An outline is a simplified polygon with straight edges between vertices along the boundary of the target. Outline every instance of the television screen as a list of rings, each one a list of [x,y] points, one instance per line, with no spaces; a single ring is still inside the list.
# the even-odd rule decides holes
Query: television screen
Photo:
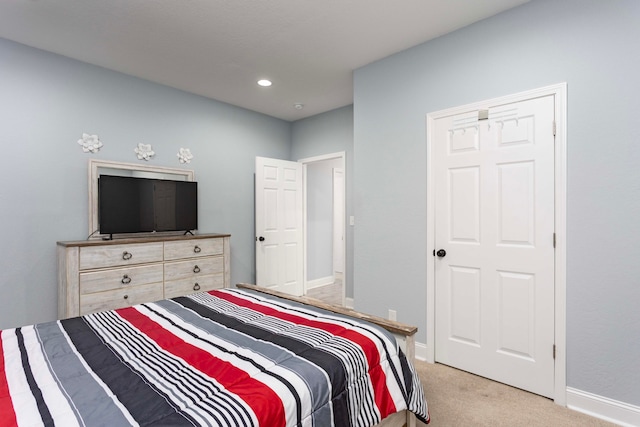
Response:
[[[188,231],[197,229],[197,181],[177,181],[105,175],[101,175],[98,180],[98,192],[99,230],[101,234],[112,234],[161,231]]]

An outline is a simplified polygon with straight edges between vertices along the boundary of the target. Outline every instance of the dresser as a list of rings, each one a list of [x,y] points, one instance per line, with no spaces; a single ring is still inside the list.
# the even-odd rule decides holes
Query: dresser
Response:
[[[62,319],[104,310],[116,309],[132,305],[185,295],[195,292],[230,287],[230,254],[228,234],[200,234],[193,236],[170,236],[118,239],[106,241],[70,241],[57,243],[58,268],[58,317]]]

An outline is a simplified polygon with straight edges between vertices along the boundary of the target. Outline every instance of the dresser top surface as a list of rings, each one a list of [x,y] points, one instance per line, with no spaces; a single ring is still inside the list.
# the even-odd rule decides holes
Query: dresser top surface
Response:
[[[206,233],[207,234],[183,235],[165,235],[138,237],[116,238],[109,240],[96,239],[90,240],[68,241],[58,241],[56,245],[64,247],[76,247],[95,246],[114,245],[129,244],[148,243],[170,241],[191,240],[195,239],[218,238],[230,237],[230,234]]]

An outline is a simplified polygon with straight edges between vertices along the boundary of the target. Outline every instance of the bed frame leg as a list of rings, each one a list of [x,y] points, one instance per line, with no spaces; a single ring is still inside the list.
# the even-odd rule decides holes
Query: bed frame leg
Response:
[[[406,411],[406,427],[416,427],[416,419],[415,415],[411,412],[410,411]]]

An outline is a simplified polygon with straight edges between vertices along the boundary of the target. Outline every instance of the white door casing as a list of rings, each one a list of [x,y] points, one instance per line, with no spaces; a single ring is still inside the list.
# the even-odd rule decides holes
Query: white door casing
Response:
[[[428,228],[431,238],[427,245],[430,257],[432,250],[444,249],[448,252],[444,258],[433,257],[428,261],[427,301],[427,361],[469,364],[465,369],[552,397],[561,405],[565,402],[565,274],[566,180],[565,109],[566,87],[562,84],[427,115],[427,140],[429,176],[428,183]],[[450,158],[442,165],[438,142],[445,120],[450,120],[446,132],[454,128],[447,153]],[[523,108],[537,108],[540,103],[550,105],[550,117],[533,116]],[[478,121],[478,109],[489,109],[489,119]],[[521,371],[532,372],[530,365],[538,363],[542,372],[522,375]],[[551,135],[551,145],[538,139],[541,131]],[[517,112],[508,104],[529,99],[533,101],[520,105]],[[439,310],[443,305],[453,309],[454,318]],[[487,143],[485,138],[493,148],[489,153],[481,153]],[[556,235],[556,251],[552,251],[554,222]],[[491,168],[479,167],[482,162],[493,164]],[[546,153],[540,154],[538,147],[546,145]],[[553,342],[557,345],[555,363],[553,357]],[[443,335],[451,346],[440,342]],[[555,286],[539,285],[555,281]],[[554,125],[557,141],[553,145]],[[540,272],[536,268],[551,264]],[[444,197],[447,201],[443,206],[440,200]],[[456,355],[461,347],[463,356]],[[485,248],[487,241],[495,243]],[[531,381],[533,386],[521,385]]]
[[[333,168],[333,248],[333,269],[334,275],[338,274],[342,275],[344,268],[344,215],[344,197],[343,193],[344,185],[344,181],[343,170],[339,168]]]
[[[256,157],[255,215],[256,227],[256,283],[261,286],[299,296],[303,293],[304,264],[303,259],[303,190],[302,167],[301,163],[284,160]]]

